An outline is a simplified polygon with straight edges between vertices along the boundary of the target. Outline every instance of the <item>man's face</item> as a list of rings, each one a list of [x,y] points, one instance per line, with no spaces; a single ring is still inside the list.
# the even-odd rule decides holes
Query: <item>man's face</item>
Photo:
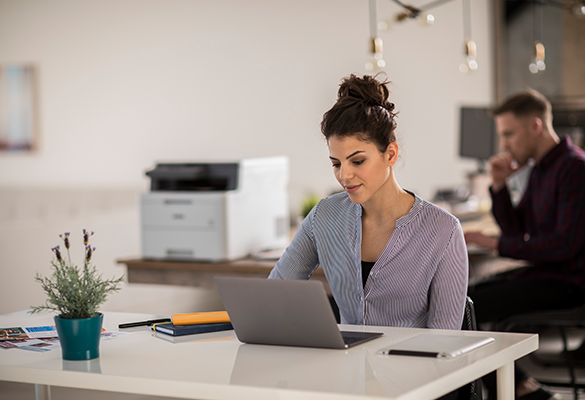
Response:
[[[495,117],[497,131],[500,138],[500,147],[511,155],[514,160],[521,166],[526,164],[529,158],[534,157],[536,146],[536,138],[530,127],[530,123],[533,117],[517,117],[511,112],[505,112]]]

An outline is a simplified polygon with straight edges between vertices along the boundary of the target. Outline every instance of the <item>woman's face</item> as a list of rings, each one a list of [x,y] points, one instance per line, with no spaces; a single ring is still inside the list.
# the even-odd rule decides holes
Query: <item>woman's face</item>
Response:
[[[335,177],[347,193],[352,201],[357,204],[363,204],[374,198],[379,191],[388,182],[392,172],[391,168],[395,163],[397,152],[397,147],[395,143],[390,144],[387,151],[383,153],[372,143],[364,141],[354,136],[347,137],[331,137],[327,143]]]

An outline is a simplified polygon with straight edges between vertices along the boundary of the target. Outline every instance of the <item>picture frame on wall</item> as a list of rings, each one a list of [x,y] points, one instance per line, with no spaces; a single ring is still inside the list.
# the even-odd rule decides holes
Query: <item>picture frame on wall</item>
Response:
[[[26,152],[35,150],[37,141],[36,78],[36,68],[30,64],[0,65],[0,152]]]

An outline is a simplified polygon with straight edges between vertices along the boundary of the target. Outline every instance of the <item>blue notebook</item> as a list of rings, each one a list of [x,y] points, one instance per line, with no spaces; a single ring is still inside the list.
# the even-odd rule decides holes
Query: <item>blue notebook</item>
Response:
[[[228,322],[228,323],[197,324],[189,325],[174,325],[171,323],[156,324],[152,326],[153,330],[169,335],[175,336],[179,336],[203,333],[222,331],[229,330],[233,329],[232,324]]]

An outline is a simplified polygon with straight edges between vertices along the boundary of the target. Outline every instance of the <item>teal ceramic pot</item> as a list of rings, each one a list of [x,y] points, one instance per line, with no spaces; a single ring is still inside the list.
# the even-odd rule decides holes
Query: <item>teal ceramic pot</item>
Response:
[[[62,349],[62,355],[64,360],[85,360],[94,359],[99,357],[99,346],[102,327],[103,315],[99,314],[97,317],[82,319],[65,319],[55,315],[55,323]]]

